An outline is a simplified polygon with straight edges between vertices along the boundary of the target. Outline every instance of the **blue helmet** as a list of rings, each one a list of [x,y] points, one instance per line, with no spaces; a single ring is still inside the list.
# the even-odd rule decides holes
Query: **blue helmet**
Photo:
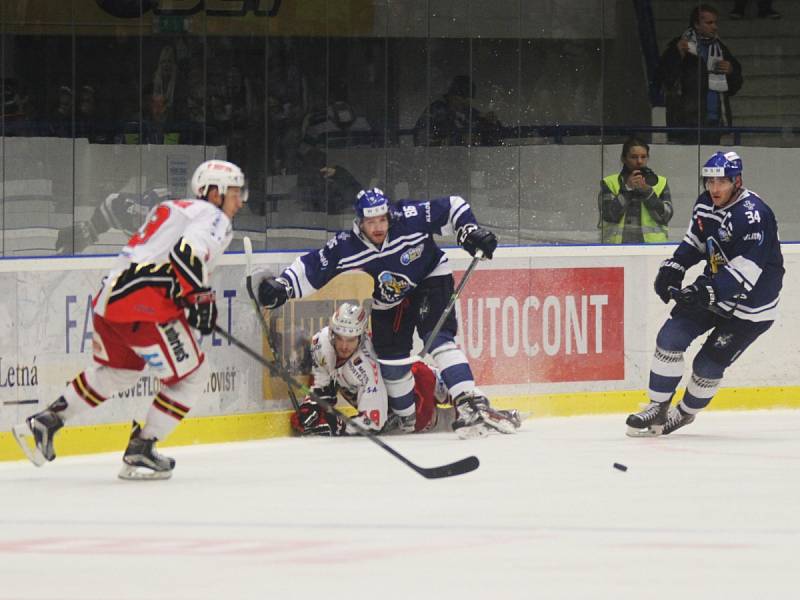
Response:
[[[381,216],[389,213],[389,201],[381,189],[375,188],[358,191],[354,205],[355,211],[358,219]]]
[[[732,179],[742,174],[743,168],[742,160],[736,152],[726,152],[718,151],[711,156],[702,167],[702,177],[727,177]]]

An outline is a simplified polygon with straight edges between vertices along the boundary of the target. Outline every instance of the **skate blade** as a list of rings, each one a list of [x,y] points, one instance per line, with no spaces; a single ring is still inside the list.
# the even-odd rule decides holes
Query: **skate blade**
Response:
[[[12,433],[18,445],[25,455],[35,466],[40,467],[48,461],[38,448],[35,443],[34,437],[27,423],[12,426]]]
[[[521,421],[504,414],[500,411],[488,410],[481,410],[481,415],[486,425],[494,430],[504,434],[514,434],[521,425]]]
[[[533,412],[525,412],[514,409],[512,410],[516,413],[516,417],[514,420],[515,425],[518,429],[521,428],[523,422],[528,419],[532,417]]]
[[[646,429],[637,429],[627,425],[626,435],[629,437],[657,437],[662,435],[663,425],[658,426],[652,426]]]
[[[163,480],[171,478],[172,471],[154,471],[148,468],[124,464],[118,475],[119,478],[125,480]]]

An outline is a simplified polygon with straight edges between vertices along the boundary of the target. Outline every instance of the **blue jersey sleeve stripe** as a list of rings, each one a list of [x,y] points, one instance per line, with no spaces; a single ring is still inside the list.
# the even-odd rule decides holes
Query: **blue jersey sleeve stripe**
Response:
[[[726,268],[738,279],[746,284],[751,290],[755,285],[763,270],[754,262],[742,256],[737,256],[730,261]]]
[[[302,298],[303,296],[316,290],[307,279],[305,275],[305,264],[298,258],[285,272],[289,279],[293,289],[294,289],[296,298]],[[302,275],[297,274],[297,270],[301,271]]]
[[[374,260],[386,257],[395,254],[400,251],[411,246],[424,242],[424,241],[428,234],[423,234],[423,235],[406,241],[382,252],[373,254],[356,261],[347,261],[345,266],[345,261],[342,261],[340,268],[347,269],[347,270],[362,266]]]
[[[460,197],[455,196],[451,198],[450,222],[453,228],[457,229],[459,226],[458,222],[465,213],[470,210],[469,205]],[[467,222],[471,222],[471,220],[467,220]]]
[[[684,242],[685,242],[702,253],[705,249],[703,245],[695,235],[689,230],[684,237]]]

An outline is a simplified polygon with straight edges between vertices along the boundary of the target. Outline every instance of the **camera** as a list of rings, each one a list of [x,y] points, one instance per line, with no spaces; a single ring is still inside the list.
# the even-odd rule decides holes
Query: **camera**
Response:
[[[654,187],[658,182],[658,176],[654,171],[647,167],[642,167],[636,170],[643,176],[644,180],[650,187]]]

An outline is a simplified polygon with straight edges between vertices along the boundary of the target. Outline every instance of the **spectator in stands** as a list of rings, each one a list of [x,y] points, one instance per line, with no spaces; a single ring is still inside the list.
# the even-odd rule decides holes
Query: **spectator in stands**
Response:
[[[351,147],[355,146],[372,147],[374,140],[372,127],[364,117],[358,116],[352,106],[344,101],[338,100],[330,103],[328,109],[309,113],[303,121],[303,142],[317,147]]]
[[[665,243],[669,240],[667,226],[673,214],[671,196],[666,177],[656,174],[648,167],[649,155],[649,145],[638,137],[631,137],[623,143],[621,158],[623,166],[621,172],[606,176],[601,182],[601,189],[598,199],[600,214],[598,226],[601,230],[601,242],[607,244],[634,243]]]
[[[772,8],[772,0],[758,0],[758,17],[760,18],[781,19],[781,14]],[[744,18],[748,0],[736,0],[734,7],[730,14],[731,18],[736,20]]]
[[[416,145],[444,146],[448,145],[487,146],[502,145],[502,124],[492,112],[483,113],[472,105],[477,89],[468,76],[460,75],[453,79],[446,93],[439,99],[435,100],[419,118],[414,129],[414,140]]]
[[[56,137],[73,137],[73,93],[71,88],[65,85],[59,87],[57,94],[57,104],[50,118],[50,130],[49,135]]]
[[[713,128],[732,126],[733,122],[729,98],[738,92],[743,82],[741,65],[718,37],[718,11],[710,5],[700,4],[691,11],[689,27],[682,35],[672,40],[661,57],[657,77],[666,94],[666,121],[668,127],[701,127],[699,139],[696,132],[672,132],[669,136],[670,140],[682,143],[720,144],[721,133]]]
[[[301,207],[306,210],[331,214],[339,214],[352,211],[352,205],[356,195],[364,186],[343,166],[336,164],[332,165],[328,164],[327,153],[321,148],[302,144],[297,163],[298,167],[297,188]]]
[[[159,98],[158,102],[163,105],[164,119],[171,121],[182,117],[178,108],[180,95],[182,91],[178,82],[178,67],[175,50],[172,46],[164,46],[161,50],[156,68],[153,76],[152,87],[152,97]]]
[[[330,103],[327,110],[315,111],[308,114],[304,120],[302,141],[299,147],[296,163],[298,170],[298,188],[301,204],[313,210],[335,214],[348,213],[352,211],[352,206],[356,195],[364,187],[344,166],[328,163],[327,148],[341,148],[358,146],[373,147],[375,140],[375,135],[371,126],[365,118],[357,115],[351,105],[341,99]]]
[[[140,121],[138,109],[129,114],[123,126],[123,132],[115,138],[115,143],[136,144],[176,144],[185,143],[181,137],[181,131],[177,125],[168,120],[168,100],[164,95],[154,93],[152,85],[148,85],[143,89],[141,105],[143,111]]]
[[[76,123],[75,127],[76,131],[75,138],[87,138],[90,143],[108,143],[112,141],[112,137],[110,133],[104,129],[105,123],[103,119],[98,115],[95,88],[90,85],[83,85],[80,89],[78,99],[76,106]]]
[[[269,170],[271,174],[296,174],[298,169],[297,160],[298,150],[302,137],[302,126],[304,118],[309,109],[309,97],[307,80],[293,56],[287,42],[279,46],[277,42],[269,47],[271,51],[268,60],[268,96],[267,101]]]
[[[3,82],[3,130],[2,135],[24,137],[40,135],[41,130],[37,113],[29,90],[26,85],[12,79],[8,79]]]

